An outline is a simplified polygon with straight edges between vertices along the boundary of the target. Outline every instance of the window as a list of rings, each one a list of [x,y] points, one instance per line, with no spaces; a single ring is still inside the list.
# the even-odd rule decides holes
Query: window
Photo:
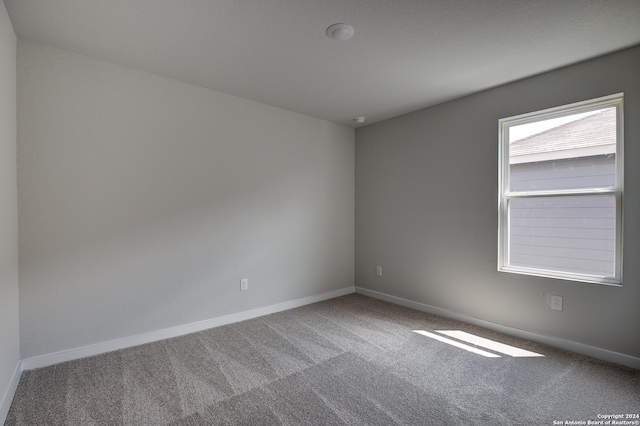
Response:
[[[595,283],[622,285],[623,120],[623,94],[619,94],[499,120],[499,215],[498,270],[502,271]]]

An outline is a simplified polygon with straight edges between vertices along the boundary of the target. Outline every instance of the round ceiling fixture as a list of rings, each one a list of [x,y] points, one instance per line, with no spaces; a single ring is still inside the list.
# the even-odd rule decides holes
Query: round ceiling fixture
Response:
[[[365,122],[366,118],[364,117],[356,117],[352,120],[354,121],[358,124],[363,124]]]
[[[328,27],[326,31],[327,36],[332,39],[341,41],[346,40],[350,38],[354,35],[354,28],[346,24],[341,23],[337,23]]]

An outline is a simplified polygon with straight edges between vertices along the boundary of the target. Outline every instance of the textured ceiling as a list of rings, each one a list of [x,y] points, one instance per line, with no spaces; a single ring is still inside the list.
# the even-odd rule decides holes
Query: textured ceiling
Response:
[[[357,116],[367,116],[367,124],[634,45],[640,44],[640,0],[261,0],[4,0],[18,37],[131,67],[308,115],[356,127],[352,119]],[[355,27],[355,37],[342,43],[325,37],[326,28],[336,22],[345,22]]]

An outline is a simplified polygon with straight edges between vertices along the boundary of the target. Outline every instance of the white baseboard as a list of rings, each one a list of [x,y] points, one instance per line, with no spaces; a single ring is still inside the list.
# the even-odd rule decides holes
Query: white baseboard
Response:
[[[640,370],[640,358],[567,340],[561,338],[539,334],[463,315],[444,309],[382,293],[360,287],[356,287],[354,292],[364,295],[431,314],[456,320],[513,336],[540,343],[590,357]]]
[[[124,338],[113,340],[25,359],[22,362],[22,370],[29,370],[48,366],[64,362],[101,354],[117,350],[201,331],[220,326],[299,307],[348,294],[354,293],[356,287],[348,287],[338,290],[250,310],[183,325],[154,331]]]
[[[18,362],[15,369],[8,387],[5,392],[0,402],[0,424],[4,424],[9,411],[17,389],[22,371],[23,371],[21,362]]]

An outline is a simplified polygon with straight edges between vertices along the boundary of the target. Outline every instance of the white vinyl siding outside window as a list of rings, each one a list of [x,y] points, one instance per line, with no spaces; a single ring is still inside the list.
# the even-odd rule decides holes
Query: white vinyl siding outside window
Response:
[[[623,94],[610,96],[499,120],[499,236],[498,271],[510,272],[603,284],[622,285],[622,275],[623,119]]]

